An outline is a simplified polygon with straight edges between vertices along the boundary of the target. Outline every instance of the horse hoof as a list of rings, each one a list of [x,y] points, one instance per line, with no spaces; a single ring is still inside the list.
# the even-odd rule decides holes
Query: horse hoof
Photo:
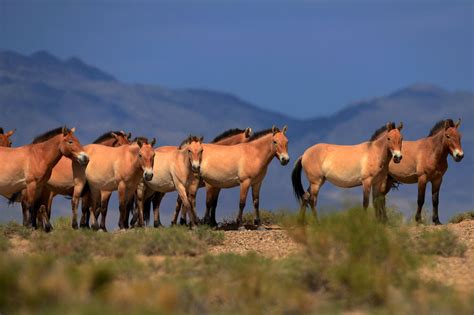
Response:
[[[154,225],[153,223],[154,228],[159,228],[164,226],[160,223],[162,222],[157,221],[154,221]]]
[[[80,224],[80,228],[83,229],[90,229],[90,226],[87,224]]]
[[[247,231],[246,227],[244,226],[239,226],[238,229],[238,231]]]
[[[182,218],[180,220],[180,225],[186,225],[187,224],[186,219]]]
[[[94,224],[91,226],[94,231],[98,231],[99,229],[99,225],[98,224]]]
[[[46,233],[48,233],[52,231],[52,227],[50,223],[48,223],[50,222],[46,223],[44,228]]]
[[[442,224],[439,219],[434,219],[436,220],[433,220],[434,225],[442,225]]]
[[[257,229],[259,231],[266,231],[267,229],[266,228],[262,226],[258,226]]]
[[[72,228],[76,230],[78,229],[78,223],[77,222],[73,222],[72,224]]]

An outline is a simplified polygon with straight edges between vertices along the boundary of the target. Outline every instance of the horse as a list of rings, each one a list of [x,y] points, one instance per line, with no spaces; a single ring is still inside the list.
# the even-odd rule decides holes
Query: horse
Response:
[[[153,147],[157,140],[153,139],[149,144],[148,140],[139,139],[131,144],[117,147],[109,147],[96,144],[92,144],[87,147],[87,151],[90,157],[90,161],[85,170],[87,185],[91,192],[92,205],[90,208],[90,216],[93,229],[102,229],[106,232],[106,218],[108,203],[111,192],[118,190],[120,215],[118,224],[120,229],[128,228],[128,223],[126,219],[127,204],[130,198],[136,190],[139,183],[142,178],[146,181],[150,181],[153,177],[153,170],[155,153]],[[96,221],[95,212],[100,197],[100,207],[101,221],[99,226]],[[83,186],[83,182],[75,186]]]
[[[252,129],[248,127],[245,129],[234,128],[223,132],[212,140],[210,143],[222,145],[235,145],[235,144],[247,142],[252,133]],[[206,187],[206,211],[202,222],[213,226],[217,226],[215,216],[220,189],[201,182],[199,187]],[[159,197],[154,194],[149,198],[144,201],[144,213],[145,219],[149,218],[150,203],[153,202],[154,209],[158,208],[163,196]],[[177,220],[177,216],[181,210],[182,204],[180,197],[178,196],[175,209],[175,215],[173,219],[174,224]],[[180,221],[182,225],[187,224],[184,210]],[[158,222],[158,226],[161,226],[161,222]]]
[[[0,127],[0,147],[11,147],[12,143],[10,139],[11,136],[15,133],[16,129],[11,130],[6,133],[4,133],[4,129]]]
[[[67,158],[62,157],[53,169],[50,177],[39,199],[36,203],[36,209],[44,205],[49,218],[50,218],[53,199],[57,194],[72,197],[71,201],[72,215],[72,222],[71,224],[74,229],[78,229],[77,218],[77,208],[81,195],[82,187],[76,184],[84,178],[85,166]],[[129,144],[129,138],[131,137],[131,133],[127,134],[123,131],[110,131],[103,134],[95,140],[94,139],[93,144],[97,144],[115,147],[125,144]],[[84,151],[87,152],[88,145],[84,146]],[[83,204],[83,208],[86,207],[89,209],[88,205]],[[83,196],[86,201],[88,196]],[[77,187],[75,191],[75,186]]]
[[[181,144],[178,148],[171,146],[160,147],[155,150],[155,163],[159,163],[159,167],[154,168],[154,174],[153,179],[147,182],[143,181],[137,188],[137,197],[138,213],[134,217],[134,221],[138,219],[140,226],[143,226],[143,211],[144,201],[148,200],[152,197],[154,206],[154,227],[158,227],[161,225],[159,211],[159,206],[165,193],[173,191],[177,191],[183,207],[184,211],[191,211],[192,223],[196,225],[198,220],[195,211],[189,201],[189,186],[195,179],[199,170],[201,157],[203,152],[202,145],[203,138],[190,135]],[[176,217],[172,223],[176,225]],[[176,211],[182,206],[180,205]]]
[[[288,153],[288,140],[285,134],[288,126],[284,126],[281,131],[274,126],[272,128],[261,131],[254,134],[249,138],[247,142],[228,146],[213,144],[203,144],[203,149],[200,166],[196,166],[196,172],[199,172],[201,179],[207,184],[218,189],[240,186],[239,214],[236,220],[240,231],[246,228],[242,226],[242,217],[245,206],[248,190],[252,187],[252,192],[255,215],[255,225],[260,229],[264,229],[261,226],[260,213],[259,209],[260,189],[269,164],[276,156],[282,165],[287,165],[290,159]],[[194,204],[194,200],[198,187],[199,180],[191,185],[189,193],[191,203]]]
[[[75,128],[59,127],[43,134],[35,138],[31,144],[15,148],[0,148],[0,160],[9,162],[0,164],[0,194],[10,199],[10,202],[14,202],[20,194],[22,197],[22,202],[24,205],[24,224],[31,223],[32,227],[37,228],[37,212],[34,207],[37,197],[51,176],[52,170],[59,161],[62,156],[75,160],[80,164],[87,165],[89,158],[77,138],[74,136]],[[40,220],[46,232],[51,231],[51,226],[47,217],[41,212]],[[26,216],[25,210],[29,211],[30,217]]]
[[[414,141],[404,141],[402,151],[404,157],[403,161],[397,164],[389,163],[389,174],[385,194],[389,191],[395,181],[406,184],[418,183],[418,198],[417,202],[418,206],[415,218],[417,222],[421,222],[421,214],[424,201],[427,182],[431,182],[432,190],[432,205],[433,207],[432,220],[435,225],[441,224],[438,214],[439,193],[443,177],[448,168],[448,153],[452,156],[455,162],[459,162],[463,159],[464,155],[461,143],[461,134],[459,133],[460,119],[455,123],[450,119],[446,119],[438,122],[433,126],[428,136]]]
[[[300,215],[300,220],[304,222],[306,207],[309,204],[316,219],[317,215],[316,207],[319,190],[326,180],[341,188],[350,188],[363,185],[363,208],[368,209],[370,192],[372,188],[372,196],[377,218],[382,221],[387,220],[384,206],[380,201],[388,173],[389,164],[392,159],[394,163],[399,163],[402,159],[402,136],[400,132],[403,127],[402,122],[397,128],[393,122],[388,122],[386,125],[376,130],[369,141],[354,145],[340,145],[321,143],[308,148],[296,162],[292,174],[292,184],[296,198],[301,202]],[[301,173],[303,169],[310,184],[306,193],[301,182]]]

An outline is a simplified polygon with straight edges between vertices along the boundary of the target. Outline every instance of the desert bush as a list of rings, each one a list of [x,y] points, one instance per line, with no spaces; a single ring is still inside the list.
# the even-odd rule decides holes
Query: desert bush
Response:
[[[1,234],[9,238],[13,236],[17,236],[25,239],[29,238],[32,232],[31,228],[28,228],[13,221],[4,224],[0,224],[0,234]]]
[[[449,223],[459,223],[466,220],[474,220],[474,211],[466,211],[468,212],[461,213],[454,216],[449,220]]]
[[[462,257],[467,249],[466,245],[460,241],[457,236],[452,231],[445,227],[432,229],[426,229],[412,238],[413,247],[419,254],[428,255],[437,255],[445,257],[455,256]]]

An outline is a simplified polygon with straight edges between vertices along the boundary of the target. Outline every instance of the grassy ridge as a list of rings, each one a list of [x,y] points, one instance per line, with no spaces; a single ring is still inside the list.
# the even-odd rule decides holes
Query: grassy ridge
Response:
[[[283,259],[275,260],[251,253],[246,255],[226,254],[208,255],[208,247],[223,242],[224,233],[203,228],[193,231],[181,228],[132,230],[119,233],[97,233],[89,231],[72,231],[66,218],[56,221],[54,233],[32,232],[16,224],[0,225],[0,313],[43,313],[47,314],[82,313],[102,314],[143,313],[182,314],[224,313],[277,314],[332,313],[348,310],[366,311],[370,313],[415,313],[472,314],[474,297],[467,297],[439,283],[426,281],[419,276],[419,268],[427,265],[433,255],[463,255],[465,248],[449,230],[423,231],[414,236],[411,229],[396,220],[395,214],[389,226],[383,226],[362,210],[356,208],[323,217],[320,222],[301,227],[295,226],[295,218],[288,214],[278,216],[294,240],[301,244],[302,250]],[[16,253],[21,242],[26,242],[25,253]]]

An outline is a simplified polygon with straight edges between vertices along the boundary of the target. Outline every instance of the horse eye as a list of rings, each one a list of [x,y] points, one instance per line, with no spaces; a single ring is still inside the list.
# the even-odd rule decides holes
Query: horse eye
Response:
[[[140,153],[137,155],[141,158],[142,158],[142,154]]]
[[[72,145],[74,143],[72,142],[74,141],[70,140],[69,139],[68,144]]]
[[[450,136],[448,135],[445,136],[449,139],[450,139]]]
[[[276,146],[277,142],[278,141],[273,141],[273,145],[274,143]]]
[[[389,141],[392,139],[389,137],[386,139]]]

